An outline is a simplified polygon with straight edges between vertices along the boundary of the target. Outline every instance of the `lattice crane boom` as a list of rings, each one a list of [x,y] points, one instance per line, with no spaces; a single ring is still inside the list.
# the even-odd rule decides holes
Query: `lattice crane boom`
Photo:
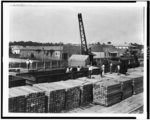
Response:
[[[88,51],[86,38],[85,33],[84,26],[82,18],[82,14],[80,13],[78,14],[79,26],[80,33],[81,43],[81,54],[86,55],[88,55]]]

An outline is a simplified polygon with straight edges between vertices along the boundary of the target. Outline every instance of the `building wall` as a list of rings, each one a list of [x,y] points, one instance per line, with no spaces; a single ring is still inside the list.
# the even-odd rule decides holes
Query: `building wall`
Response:
[[[63,53],[66,54],[67,60],[70,56],[71,58],[71,55],[76,54],[80,54],[81,52],[81,48],[78,44],[78,47],[77,45],[67,44],[63,46]]]
[[[49,51],[45,50],[44,51],[40,50],[42,51],[32,50],[21,50],[20,53],[20,57],[23,58],[31,58],[31,54],[33,54],[34,58],[41,60],[61,60],[62,58],[62,54],[61,56],[62,52],[60,51],[53,51],[52,55]]]
[[[89,57],[88,59],[80,61],[74,60],[70,60],[68,61],[68,65],[74,67],[80,66],[81,68],[81,66],[84,67],[90,63]]]
[[[18,49],[13,49],[12,52],[14,54],[20,54],[20,50]]]
[[[92,58],[96,59],[105,58],[105,53],[103,52],[91,52],[95,54],[96,55]]]
[[[126,46],[116,46],[117,49],[128,49],[130,47]]]

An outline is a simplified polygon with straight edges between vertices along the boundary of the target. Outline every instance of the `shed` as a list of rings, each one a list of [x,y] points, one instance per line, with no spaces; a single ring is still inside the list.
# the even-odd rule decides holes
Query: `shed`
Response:
[[[69,58],[68,63],[68,65],[73,67],[82,66],[84,67],[85,66],[89,64],[90,63],[89,56],[87,55],[73,55]]]

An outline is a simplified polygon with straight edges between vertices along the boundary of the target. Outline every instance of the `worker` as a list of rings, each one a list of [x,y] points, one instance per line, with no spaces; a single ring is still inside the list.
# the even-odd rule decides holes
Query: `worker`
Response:
[[[70,67],[69,72],[72,72],[72,67]]]
[[[27,59],[26,62],[27,69],[29,70],[30,64],[29,59]]]
[[[100,73],[100,77],[102,77],[102,71],[101,64],[99,64]]]
[[[102,76],[104,76],[105,72],[105,65],[103,63],[102,68]]]
[[[70,67],[69,72],[71,76],[71,79],[73,79],[73,69],[74,68]]]
[[[112,62],[110,62],[110,74],[112,74]]]
[[[77,68],[78,73],[79,72],[81,68],[80,67],[79,65]]]
[[[69,73],[70,69],[71,68],[67,67],[66,72],[67,73]]]
[[[89,78],[91,78],[93,67],[91,66],[93,65],[89,66]]]
[[[120,72],[120,65],[118,63],[117,68],[117,73],[119,76]]]
[[[129,69],[131,67],[131,63],[129,59],[128,64]]]
[[[29,60],[30,66],[31,70],[32,69],[32,65],[33,61],[31,60]]]

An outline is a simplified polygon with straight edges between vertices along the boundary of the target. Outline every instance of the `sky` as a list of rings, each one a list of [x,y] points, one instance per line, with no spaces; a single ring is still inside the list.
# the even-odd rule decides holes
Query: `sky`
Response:
[[[142,43],[143,39],[143,10],[142,6],[129,6],[131,5],[123,6],[115,5],[115,3],[110,6],[104,5],[104,7],[101,3],[91,4],[92,3],[86,4],[81,4],[83,3],[77,4],[67,4],[56,4],[36,5],[13,5],[10,7],[9,22],[10,41],[22,41],[45,42],[61,42],[66,43],[81,44],[80,38],[78,18],[78,13],[82,13],[83,22],[87,41],[87,43],[94,43],[98,42],[102,43],[106,43],[110,41],[114,44],[123,44],[124,42],[131,43],[129,42],[136,43]],[[127,3],[130,4],[132,3]]]

